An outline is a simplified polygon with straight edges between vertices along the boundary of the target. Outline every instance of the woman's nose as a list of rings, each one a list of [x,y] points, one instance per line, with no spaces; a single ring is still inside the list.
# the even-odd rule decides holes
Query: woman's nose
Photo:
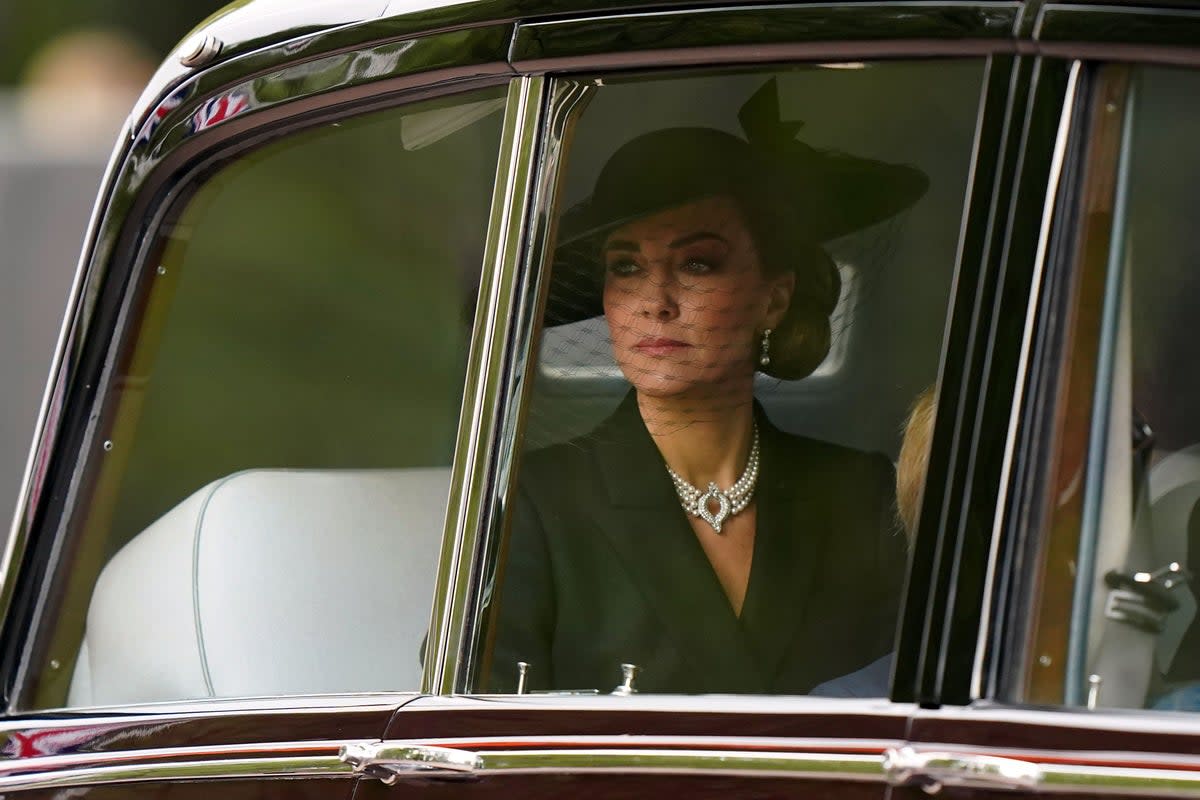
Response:
[[[642,295],[639,299],[643,316],[652,317],[661,321],[668,321],[678,316],[679,308],[676,294],[677,286],[670,275],[656,274],[652,273],[636,290]]]

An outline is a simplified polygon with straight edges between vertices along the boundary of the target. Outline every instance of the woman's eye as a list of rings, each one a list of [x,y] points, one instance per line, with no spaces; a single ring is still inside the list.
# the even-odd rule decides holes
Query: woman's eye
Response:
[[[704,274],[713,271],[714,267],[708,260],[696,258],[686,259],[680,268],[685,272],[695,275]]]
[[[640,269],[635,261],[627,260],[618,260],[609,262],[607,268],[610,273],[619,276],[626,276],[634,274]]]

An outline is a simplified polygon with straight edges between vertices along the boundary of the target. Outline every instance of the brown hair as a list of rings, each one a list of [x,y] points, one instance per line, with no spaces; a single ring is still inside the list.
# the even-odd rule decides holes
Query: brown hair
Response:
[[[836,307],[842,283],[836,265],[823,248],[804,232],[789,204],[769,200],[764,192],[743,189],[733,196],[759,252],[761,268],[766,277],[773,278],[790,271],[796,275],[795,286],[788,309],[781,323],[772,331],[770,365],[761,368],[765,373],[784,380],[798,380],[811,374],[827,356],[831,345],[830,316]]]

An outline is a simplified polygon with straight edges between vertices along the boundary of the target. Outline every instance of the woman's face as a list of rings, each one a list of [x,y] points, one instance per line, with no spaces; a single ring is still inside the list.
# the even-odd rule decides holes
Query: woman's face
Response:
[[[640,394],[656,397],[688,396],[709,400],[726,393],[739,395],[749,390],[757,366],[762,330],[776,327],[785,315],[794,284],[794,274],[789,271],[774,279],[765,279],[754,241],[735,202],[727,196],[714,196],[652,214],[619,227],[606,238],[602,255],[606,274],[603,302],[618,365]]]

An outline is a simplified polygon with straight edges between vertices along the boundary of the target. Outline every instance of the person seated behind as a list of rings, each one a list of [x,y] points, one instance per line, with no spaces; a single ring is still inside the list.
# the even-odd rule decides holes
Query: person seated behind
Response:
[[[914,402],[903,428],[902,442],[896,469],[896,490],[897,516],[910,550],[914,542],[929,460],[929,452],[936,413],[936,389],[931,385],[921,393]],[[817,696],[842,697],[885,697],[888,693],[894,653],[890,653],[857,671],[817,686],[810,694]]]
[[[639,691],[801,693],[887,653],[892,643],[906,560],[904,542],[893,526],[894,471],[888,458],[785,433],[776,427],[753,397],[755,370],[790,381],[810,375],[829,351],[831,314],[839,297],[839,273],[821,243],[889,217],[916,201],[928,184],[919,170],[815,150],[793,139],[796,126],[780,122],[771,82],[742,109],[746,139],[710,128],[675,128],[644,134],[618,149],[601,171],[591,196],[561,220],[553,281],[574,277],[596,288],[594,296],[576,289],[572,311],[548,310],[551,324],[604,313],[618,366],[632,388],[613,415],[587,436],[527,455],[521,468],[496,616],[489,690],[512,691],[517,685],[517,662],[529,663],[528,689],[607,689],[617,681],[622,662],[640,666]]]

